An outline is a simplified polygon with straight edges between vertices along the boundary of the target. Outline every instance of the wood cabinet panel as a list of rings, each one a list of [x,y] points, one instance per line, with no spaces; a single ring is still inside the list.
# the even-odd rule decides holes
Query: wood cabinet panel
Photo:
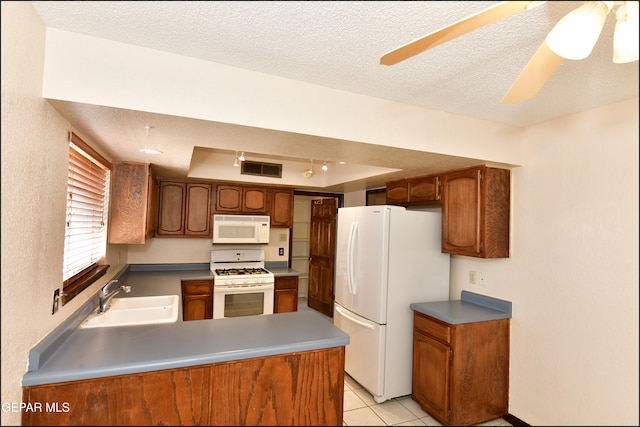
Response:
[[[211,196],[211,184],[188,183],[186,187],[187,194],[185,218],[185,234],[195,236],[200,236],[207,237],[212,234],[211,227],[210,200]]]
[[[451,325],[414,311],[413,364],[412,396],[414,400],[419,403],[424,410],[445,425],[468,425],[477,424],[506,415],[508,408],[510,323],[509,319],[503,319]]]
[[[22,425],[104,425],[109,426],[132,425],[281,425],[297,426],[343,425],[344,365],[345,346],[331,348],[205,365],[43,385],[23,387],[23,402],[32,406],[42,404],[42,411],[22,411]],[[50,404],[45,411],[45,402]]]
[[[159,202],[158,235],[184,235],[184,217],[186,197],[186,184],[181,182],[164,181],[160,181],[159,188]]]
[[[274,296],[274,313],[292,312],[297,311],[298,303],[298,276],[279,276],[274,278],[275,285]]]
[[[40,405],[40,410],[22,411],[22,425],[41,426],[58,426],[69,425],[120,426],[127,425],[125,417],[125,394],[128,388],[126,379],[119,377],[110,377],[64,383],[58,383],[23,388],[23,402],[30,402],[34,405]]]
[[[509,258],[510,185],[510,170],[479,166],[446,172],[442,176],[443,197],[442,212],[443,221],[442,228],[442,252],[484,258]]]
[[[269,211],[267,189],[266,187],[252,187],[237,185],[225,185],[219,184],[216,189],[216,200],[215,209],[216,213],[253,214],[267,214]]]
[[[182,280],[181,283],[183,316],[183,321],[200,320],[213,318],[213,280]]]
[[[157,235],[167,237],[212,237],[210,205],[211,201],[211,184],[198,182],[180,181],[161,180],[159,184],[159,207]]]
[[[193,367],[189,368],[175,369],[128,376],[128,388],[125,394],[127,398],[125,402],[126,425],[141,425],[145,426],[160,425],[172,425],[176,426],[193,425],[207,425],[209,413],[210,397],[210,367]]]
[[[215,210],[219,213],[227,212],[236,213],[242,213],[242,187],[229,185],[218,185],[216,192],[216,205]]]
[[[267,189],[258,187],[248,187],[243,189],[243,199],[242,212],[250,214],[266,214],[269,212],[268,205]]]
[[[409,199],[409,186],[408,179],[403,179],[399,180],[388,181],[386,184],[386,203],[392,205],[401,205],[403,206],[407,204]]]
[[[217,364],[212,367],[212,407],[210,425],[272,425],[285,426],[308,425],[331,425],[338,426],[343,424],[344,366],[344,347],[336,347],[328,349]]]
[[[108,239],[109,244],[144,244],[146,238],[152,237],[155,231],[155,220],[157,199],[157,193],[150,165],[146,163],[122,162],[114,162],[112,166],[109,216]]]
[[[271,210],[270,214],[271,218],[271,228],[292,228],[293,224],[294,189],[286,189],[274,188],[270,190]]]
[[[386,203],[394,205],[409,206],[429,205],[441,203],[440,184],[440,174],[429,174],[427,175],[421,175],[403,179],[388,181],[386,184]]]

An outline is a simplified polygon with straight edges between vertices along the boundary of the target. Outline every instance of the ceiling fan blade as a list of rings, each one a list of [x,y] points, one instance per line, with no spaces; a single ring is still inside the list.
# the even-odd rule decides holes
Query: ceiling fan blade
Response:
[[[475,14],[458,21],[441,29],[406,44],[383,55],[380,59],[380,64],[387,65],[392,65],[416,55],[426,50],[470,32],[520,12],[526,9],[530,9],[544,3],[544,1],[505,1]]]
[[[514,104],[532,98],[540,90],[563,61],[565,59],[551,51],[545,40],[530,60],[501,101],[502,104]]]

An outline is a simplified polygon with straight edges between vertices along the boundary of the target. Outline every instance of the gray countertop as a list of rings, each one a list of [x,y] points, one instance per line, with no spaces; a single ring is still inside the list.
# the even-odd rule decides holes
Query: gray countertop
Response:
[[[319,313],[310,309],[270,315],[204,320],[151,325],[82,329],[76,327],[94,308],[88,307],[80,310],[75,319],[70,319],[54,331],[58,337],[47,337],[29,353],[29,371],[23,377],[22,385],[27,386],[167,369],[326,348],[348,345],[349,337]],[[129,271],[118,281],[132,286],[132,291],[124,297],[170,294],[180,295],[180,279],[212,278],[206,269],[193,269],[178,271]]]
[[[432,317],[450,324],[458,324],[501,319],[512,317],[512,306],[511,302],[466,291],[461,291],[461,300],[429,302],[421,303],[412,303],[409,307],[413,310]]]

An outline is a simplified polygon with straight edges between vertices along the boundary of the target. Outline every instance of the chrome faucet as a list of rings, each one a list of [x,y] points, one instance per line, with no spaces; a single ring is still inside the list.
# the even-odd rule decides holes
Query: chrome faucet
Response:
[[[98,313],[102,313],[106,312],[109,308],[111,299],[117,294],[122,291],[128,294],[131,290],[131,285],[122,285],[111,291],[109,289],[111,285],[118,282],[118,280],[112,280],[105,285],[102,289],[99,300],[99,308]]]

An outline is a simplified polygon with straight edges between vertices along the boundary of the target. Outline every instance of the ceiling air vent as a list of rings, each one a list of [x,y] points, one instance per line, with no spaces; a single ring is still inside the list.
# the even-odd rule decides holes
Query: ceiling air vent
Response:
[[[255,175],[268,177],[281,178],[282,176],[282,164],[267,163],[263,162],[249,161],[243,161],[241,164],[241,174],[251,175]]]

